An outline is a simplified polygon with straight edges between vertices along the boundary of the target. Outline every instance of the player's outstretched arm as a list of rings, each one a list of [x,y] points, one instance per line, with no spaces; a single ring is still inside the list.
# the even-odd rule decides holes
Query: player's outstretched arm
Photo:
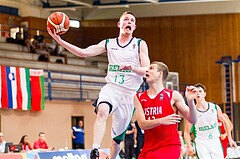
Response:
[[[83,58],[86,57],[95,56],[103,53],[106,52],[105,45],[105,40],[104,40],[99,43],[95,45],[92,45],[88,47],[83,49],[71,44],[67,42],[62,39],[61,38],[60,36],[55,33],[55,30],[53,33],[50,28],[47,28],[48,33],[54,38],[56,42],[57,42],[62,46],[68,50],[70,52],[76,55],[76,56],[83,57]]]

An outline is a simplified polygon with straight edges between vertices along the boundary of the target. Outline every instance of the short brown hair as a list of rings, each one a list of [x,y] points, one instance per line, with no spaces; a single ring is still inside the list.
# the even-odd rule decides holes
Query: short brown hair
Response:
[[[135,14],[134,13],[130,11],[127,11],[123,13],[120,17],[120,19],[121,19],[123,15],[130,14],[134,16],[135,18]]]
[[[200,83],[198,83],[193,86],[198,87],[199,87],[203,89],[205,91],[206,91],[206,87],[202,84]]]
[[[168,76],[169,70],[166,64],[165,64],[162,62],[154,61],[150,64],[156,64],[157,66],[157,68],[158,72],[162,71],[163,73],[163,80],[166,80],[167,76]]]
[[[43,132],[39,132],[39,138],[41,135],[45,135],[45,133]]]

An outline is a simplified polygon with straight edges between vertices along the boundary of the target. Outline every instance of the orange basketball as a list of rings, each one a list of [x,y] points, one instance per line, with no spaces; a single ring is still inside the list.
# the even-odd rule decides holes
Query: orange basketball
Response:
[[[56,34],[60,35],[65,33],[69,28],[70,22],[69,18],[65,13],[61,12],[55,12],[53,13],[48,17],[47,22],[47,27],[49,27],[53,33],[54,31],[55,29]]]

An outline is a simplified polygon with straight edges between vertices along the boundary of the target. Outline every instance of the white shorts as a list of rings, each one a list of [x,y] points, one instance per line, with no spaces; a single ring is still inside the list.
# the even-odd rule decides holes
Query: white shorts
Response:
[[[224,159],[223,150],[222,145],[219,138],[214,138],[216,139],[203,140],[199,140],[195,139],[194,145],[195,144],[196,153],[199,159]]]
[[[111,134],[113,139],[116,139],[122,141],[124,140],[125,131],[126,131],[129,124],[132,118],[133,113],[134,109],[134,97],[136,93],[135,91],[129,90],[126,89],[112,84],[106,84],[101,90],[99,94],[99,97],[97,102],[97,106],[101,103],[108,103],[112,105],[112,111],[109,113],[112,114],[112,125]]]

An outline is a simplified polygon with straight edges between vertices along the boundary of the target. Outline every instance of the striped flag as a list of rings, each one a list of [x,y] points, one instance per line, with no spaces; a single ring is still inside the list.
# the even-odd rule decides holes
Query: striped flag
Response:
[[[32,93],[31,100],[32,110],[36,111],[45,109],[44,108],[44,78],[44,74],[43,70],[40,70],[30,69],[30,73],[31,87],[31,95]]]
[[[29,69],[25,68],[22,68],[16,67],[16,72],[17,90],[17,109],[28,110],[32,109],[31,108],[31,104],[30,83],[30,74]]]
[[[16,109],[23,110],[40,110],[44,109],[44,94],[41,92],[44,92],[43,74],[43,70],[34,70],[26,68],[14,67],[4,66],[0,66],[0,76],[1,74],[0,83],[0,108]]]
[[[2,66],[0,66],[1,68],[1,95],[1,102],[0,107],[3,108],[18,109],[29,110],[30,106],[30,87],[29,69],[16,67]]]
[[[1,76],[0,81],[0,99],[2,99],[2,67],[0,65],[0,78]],[[2,108],[2,102],[0,100],[0,108]]]
[[[15,67],[11,67],[5,66],[7,67],[2,66],[1,71],[2,71],[1,75],[2,79],[2,98],[3,98],[2,102],[2,106],[3,108],[7,108],[16,109],[17,107],[17,97],[16,99],[17,94],[16,83],[16,71]]]
[[[1,105],[0,103],[2,109],[3,108],[8,108],[8,92],[7,77],[6,68],[5,66],[1,66]]]

